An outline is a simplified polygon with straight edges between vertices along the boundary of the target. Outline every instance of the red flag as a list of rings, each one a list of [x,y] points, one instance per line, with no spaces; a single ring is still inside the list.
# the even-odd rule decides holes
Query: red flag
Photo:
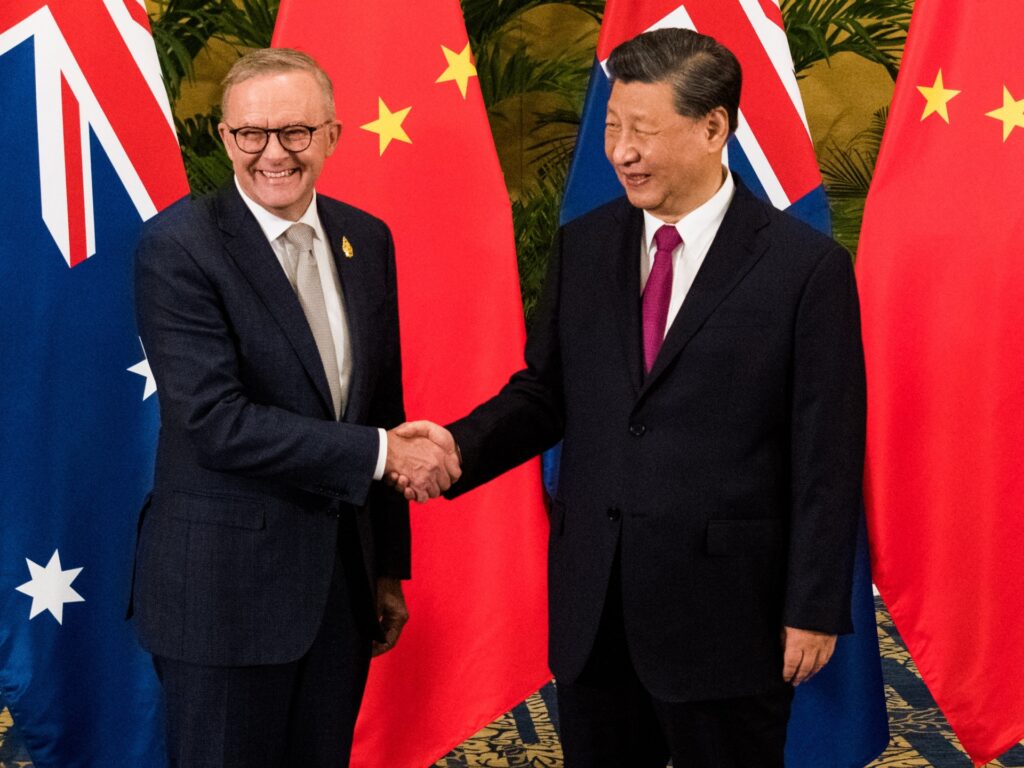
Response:
[[[327,0],[283,0],[278,16],[273,45],[302,48],[317,59],[334,80],[338,118],[344,125],[339,151],[328,163],[317,188],[383,218],[392,227],[396,244],[406,406],[409,417],[446,422],[467,412],[495,392],[521,364],[524,335],[510,208],[457,0],[426,3],[407,0],[380,5]],[[454,502],[436,502],[413,510],[413,580],[406,585],[411,618],[396,649],[374,662],[357,732],[353,764],[362,768],[411,768],[432,763],[550,679],[546,664],[546,524],[538,462],[533,462]]]
[[[1024,79],[1019,50],[1024,34],[1024,7],[1017,3],[966,3],[961,0],[917,0],[888,125],[867,204],[857,267],[862,303],[869,392],[867,499],[875,581],[928,687],[976,764],[992,760],[1024,736],[1024,512],[1024,261],[1020,256],[1024,225]]]

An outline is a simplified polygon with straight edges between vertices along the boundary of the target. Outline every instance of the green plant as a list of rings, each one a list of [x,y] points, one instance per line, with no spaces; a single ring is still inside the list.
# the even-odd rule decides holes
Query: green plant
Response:
[[[207,48],[212,40],[218,40],[240,50],[268,46],[272,35],[279,0],[241,0],[237,4],[231,0],[163,0],[157,3],[157,12],[150,16],[150,22],[169,97],[173,105],[180,99],[182,83],[194,81],[196,57]],[[219,121],[219,106],[213,106],[210,112],[197,114],[187,118],[175,117],[175,126],[192,193],[198,195],[215,189],[231,177],[231,166],[215,129]]]
[[[559,211],[565,180],[566,168],[560,173],[556,172],[540,181],[531,195],[512,201],[512,213],[516,236],[516,244],[524,315],[528,320],[533,316],[543,288],[552,241],[558,226]]]
[[[782,0],[781,6],[795,69],[798,75],[818,61],[827,61],[836,53],[849,52],[883,65],[894,80],[898,71],[913,6],[913,0]]]
[[[798,78],[817,62],[828,61],[837,53],[851,53],[884,66],[893,81],[897,75],[913,9],[913,0],[782,0],[781,6],[795,68]],[[888,111],[884,109],[875,113],[870,126],[842,146],[832,140],[826,143],[818,159],[831,210],[834,237],[852,253],[856,253],[866,197],[875,166]]]
[[[217,131],[220,115],[219,107],[214,107],[210,114],[196,114],[189,118],[182,119],[175,117],[175,125],[185,165],[190,187],[194,194],[201,194],[215,189],[229,179],[232,174],[232,165],[224,150]]]
[[[478,50],[482,43],[500,38],[507,30],[509,25],[521,22],[523,13],[538,7],[548,5],[558,5],[571,6],[592,16],[595,20],[600,21],[605,5],[605,0],[581,0],[559,3],[548,0],[461,0],[463,13],[473,50]]]
[[[832,214],[833,236],[852,253],[856,252],[866,198],[876,162],[888,114],[888,107],[879,110],[874,114],[870,126],[858,133],[848,142],[841,146],[835,141],[827,142],[819,159],[823,180],[828,191]]]
[[[547,2],[543,0],[463,0],[462,5],[484,99],[511,197],[524,312],[529,322],[541,291],[549,251],[557,226],[564,184],[575,145],[585,92],[594,56],[594,43],[605,0],[581,0],[570,3]],[[543,28],[536,27],[538,13],[575,22]],[[538,52],[534,43],[553,34],[559,39],[555,51]]]

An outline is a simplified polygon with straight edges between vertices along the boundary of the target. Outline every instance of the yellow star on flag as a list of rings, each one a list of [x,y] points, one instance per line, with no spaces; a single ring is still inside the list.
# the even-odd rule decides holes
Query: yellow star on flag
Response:
[[[917,86],[918,90],[926,98],[926,104],[921,119],[922,121],[932,114],[937,113],[948,125],[950,121],[948,111],[948,102],[962,91],[944,88],[942,72],[940,68],[933,86]]]
[[[457,53],[442,45],[442,51],[448,63],[447,69],[439,76],[435,83],[440,83],[450,81],[455,81],[463,98],[466,98],[469,78],[477,76],[477,71],[471,60],[470,46],[468,41],[462,51]]]
[[[1003,104],[1001,108],[986,113],[986,116],[1003,121],[1003,141],[1005,142],[1014,128],[1019,127],[1024,128],[1024,99],[1014,100],[1008,89],[1004,85],[1003,92]]]
[[[401,125],[412,108],[410,107],[393,112],[388,108],[382,98],[378,98],[378,119],[359,127],[365,130],[379,134],[379,152],[381,157],[393,139],[408,143],[413,143]]]

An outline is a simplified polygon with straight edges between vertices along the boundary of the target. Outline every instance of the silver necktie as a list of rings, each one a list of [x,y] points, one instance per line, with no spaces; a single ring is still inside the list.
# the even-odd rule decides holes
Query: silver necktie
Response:
[[[314,230],[309,224],[295,223],[284,234],[292,272],[289,276],[315,340],[329,386],[336,419],[341,415],[341,384],[336,350],[328,319],[323,290],[316,260],[313,251]]]

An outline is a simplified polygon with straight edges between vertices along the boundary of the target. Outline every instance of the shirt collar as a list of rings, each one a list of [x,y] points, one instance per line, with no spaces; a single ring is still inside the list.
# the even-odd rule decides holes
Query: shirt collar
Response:
[[[725,168],[725,178],[719,190],[707,201],[689,213],[674,225],[679,233],[684,243],[694,243],[702,233],[721,222],[734,194],[735,184],[730,171]],[[655,250],[654,240],[657,230],[666,223],[644,209],[645,241],[649,253]]]
[[[234,182],[243,201],[252,213],[268,241],[274,242],[296,222],[284,219],[276,215],[254,201],[244,192],[236,176]],[[324,235],[317,211],[317,195],[314,189],[310,204],[297,222],[306,223],[313,227],[315,238],[323,240]]]

